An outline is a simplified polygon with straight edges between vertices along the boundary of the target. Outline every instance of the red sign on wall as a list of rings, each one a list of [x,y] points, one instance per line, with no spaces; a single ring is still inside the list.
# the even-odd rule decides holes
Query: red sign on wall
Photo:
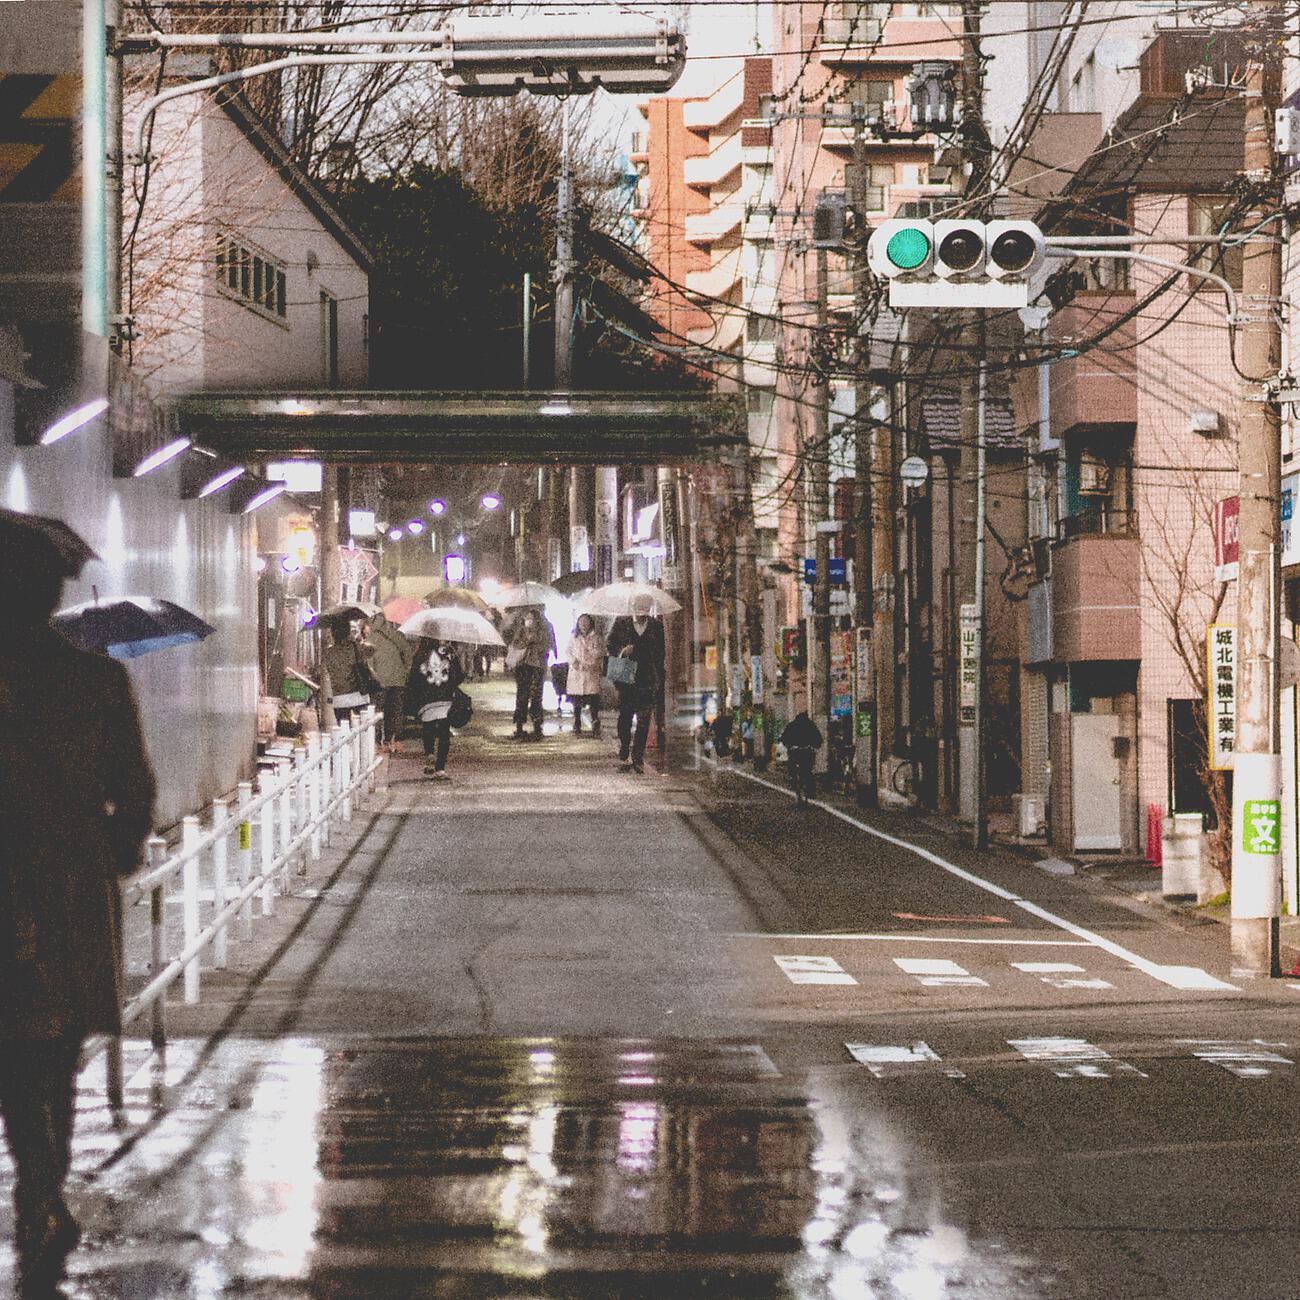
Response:
[[[1239,556],[1239,497],[1233,496],[1217,502],[1214,508],[1214,535],[1216,580],[1227,581],[1237,577]]]

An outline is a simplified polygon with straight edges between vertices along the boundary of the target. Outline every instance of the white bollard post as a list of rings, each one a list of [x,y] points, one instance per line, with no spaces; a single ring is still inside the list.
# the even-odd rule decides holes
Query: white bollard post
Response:
[[[352,746],[353,732],[350,724],[344,724],[339,752],[340,760],[340,778],[341,814],[344,822],[350,822],[352,818],[352,797],[350,788],[352,777]]]
[[[183,947],[188,947],[199,934],[199,863],[197,855],[186,856],[182,869]],[[185,965],[183,974],[184,1000],[188,1005],[198,1003],[200,995],[200,974],[198,958],[194,957]],[[200,821],[196,815],[185,816],[182,825],[182,851],[188,853],[202,836]]]
[[[272,868],[275,856],[275,813],[274,800],[268,799],[261,807],[259,814],[260,871],[263,881],[260,890],[261,916],[274,916],[274,882],[272,876]],[[272,787],[275,778],[268,772],[264,770],[258,774],[258,795],[263,797]]]
[[[364,770],[368,773],[367,782],[367,790],[373,792],[377,783],[377,774],[373,769],[376,753],[376,729],[377,710],[372,706],[366,712],[366,724],[363,738],[362,749]]]
[[[150,976],[156,976],[166,964],[165,915],[165,885],[154,885],[150,891]],[[166,1042],[165,1019],[165,1008],[166,996],[163,992],[151,1004],[151,1042],[153,1047],[162,1048]],[[160,837],[152,836],[146,841],[146,865],[151,868],[156,867],[166,859],[166,841]]]
[[[235,856],[236,876],[241,894],[253,877],[253,842],[252,823],[242,811],[253,799],[253,787],[251,782],[240,782],[237,787],[237,809],[238,821]],[[244,903],[240,911],[241,937],[246,940],[252,938],[252,901],[250,897]]]
[[[316,775],[319,805],[318,811],[323,814],[321,829],[321,836],[323,848],[331,845],[332,827],[333,767],[334,763],[333,750],[335,738],[333,729],[320,735],[320,744],[323,760]]]
[[[319,733],[312,732],[307,738],[306,763],[309,768],[306,778],[307,804],[308,818],[313,827],[310,838],[310,852],[311,862],[320,861],[322,845],[322,833],[319,820],[321,811],[319,768],[318,760],[321,752]]]
[[[213,827],[223,831],[213,846],[213,873],[214,917],[224,909],[228,900],[227,890],[228,876],[228,845],[229,799],[225,797],[213,800]],[[213,942],[213,959],[215,968],[225,970],[228,966],[228,925],[223,925],[218,931]]]
[[[285,785],[278,799],[280,831],[280,855],[283,859],[279,873],[279,893],[289,894],[289,879],[291,867],[291,845],[295,834],[294,815],[294,795],[292,781],[293,764],[289,757],[280,757],[276,763],[277,779]]]
[[[305,772],[306,750],[302,747],[296,747],[293,755],[294,787],[294,811],[295,835],[301,834],[309,822],[309,808],[307,781]],[[309,853],[308,847],[304,845],[299,851],[297,858],[297,875],[306,876]]]

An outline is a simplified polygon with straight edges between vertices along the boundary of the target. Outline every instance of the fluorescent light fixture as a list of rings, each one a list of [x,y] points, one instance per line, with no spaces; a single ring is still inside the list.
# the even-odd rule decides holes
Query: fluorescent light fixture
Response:
[[[573,414],[573,409],[569,402],[552,400],[542,405],[539,409],[539,414],[548,417],[564,418]]]
[[[243,514],[251,513],[281,494],[286,490],[283,482],[269,485],[252,497],[243,508]]]
[[[440,499],[435,499],[430,501],[428,508],[430,513],[436,516],[440,516],[444,514],[447,508],[446,503]]]
[[[481,498],[481,504],[484,509],[490,511],[496,510],[501,504],[501,498],[494,493],[485,493]]]
[[[304,416],[313,414],[315,410],[313,406],[306,404],[295,398],[287,398],[280,402],[281,411],[285,414]]]
[[[110,403],[107,398],[97,398],[67,413],[47,429],[39,439],[40,445],[50,445],[87,424],[108,409]]]
[[[404,530],[398,526],[394,528],[390,529],[387,535],[390,540],[395,542],[401,540],[404,535]]]
[[[406,529],[411,535],[418,536],[424,532],[425,526],[421,520],[413,519],[408,522]]]
[[[358,509],[351,509],[348,516],[349,522],[349,533],[355,538],[375,536],[377,531],[376,516],[374,510]]]
[[[185,452],[191,445],[191,438],[178,438],[158,449],[142,460],[133,471],[133,477],[143,477]]]
[[[200,499],[214,494],[230,484],[243,475],[246,471],[244,466],[235,466],[222,471],[206,483],[197,494]]]
[[[323,467],[320,462],[306,461],[286,461],[266,464],[265,476],[268,481],[283,481],[290,492],[314,493],[322,491]]]

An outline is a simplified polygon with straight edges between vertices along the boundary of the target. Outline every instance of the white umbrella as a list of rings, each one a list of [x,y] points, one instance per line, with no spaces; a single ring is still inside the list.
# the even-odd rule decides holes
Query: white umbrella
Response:
[[[565,598],[556,588],[544,583],[530,580],[503,590],[491,603],[501,609],[543,606],[550,602]]]
[[[400,631],[410,639],[428,638],[468,644],[504,646],[504,641],[490,621],[474,611],[456,607],[437,607],[418,611],[400,625]]]
[[[662,615],[681,609],[681,604],[660,588],[648,584],[629,581],[621,581],[596,588],[580,599],[577,612],[608,616],[631,615],[634,600],[638,597],[649,597],[655,611]]]

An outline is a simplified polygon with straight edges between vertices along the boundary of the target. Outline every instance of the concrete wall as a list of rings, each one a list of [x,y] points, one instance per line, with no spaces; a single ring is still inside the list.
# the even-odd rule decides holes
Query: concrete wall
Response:
[[[156,825],[166,827],[248,776],[254,755],[257,686],[256,529],[253,520],[228,513],[225,501],[180,501],[176,462],[143,479],[112,479],[110,439],[103,418],[49,447],[16,447],[13,436],[13,390],[0,380],[0,501],[7,507],[65,518],[94,547],[104,562],[88,564],[80,581],[67,584],[65,604],[91,599],[93,585],[102,597],[142,593],[175,601],[215,626],[217,633],[201,643],[148,655],[126,663],[140,701],[148,749],[160,783]]]

